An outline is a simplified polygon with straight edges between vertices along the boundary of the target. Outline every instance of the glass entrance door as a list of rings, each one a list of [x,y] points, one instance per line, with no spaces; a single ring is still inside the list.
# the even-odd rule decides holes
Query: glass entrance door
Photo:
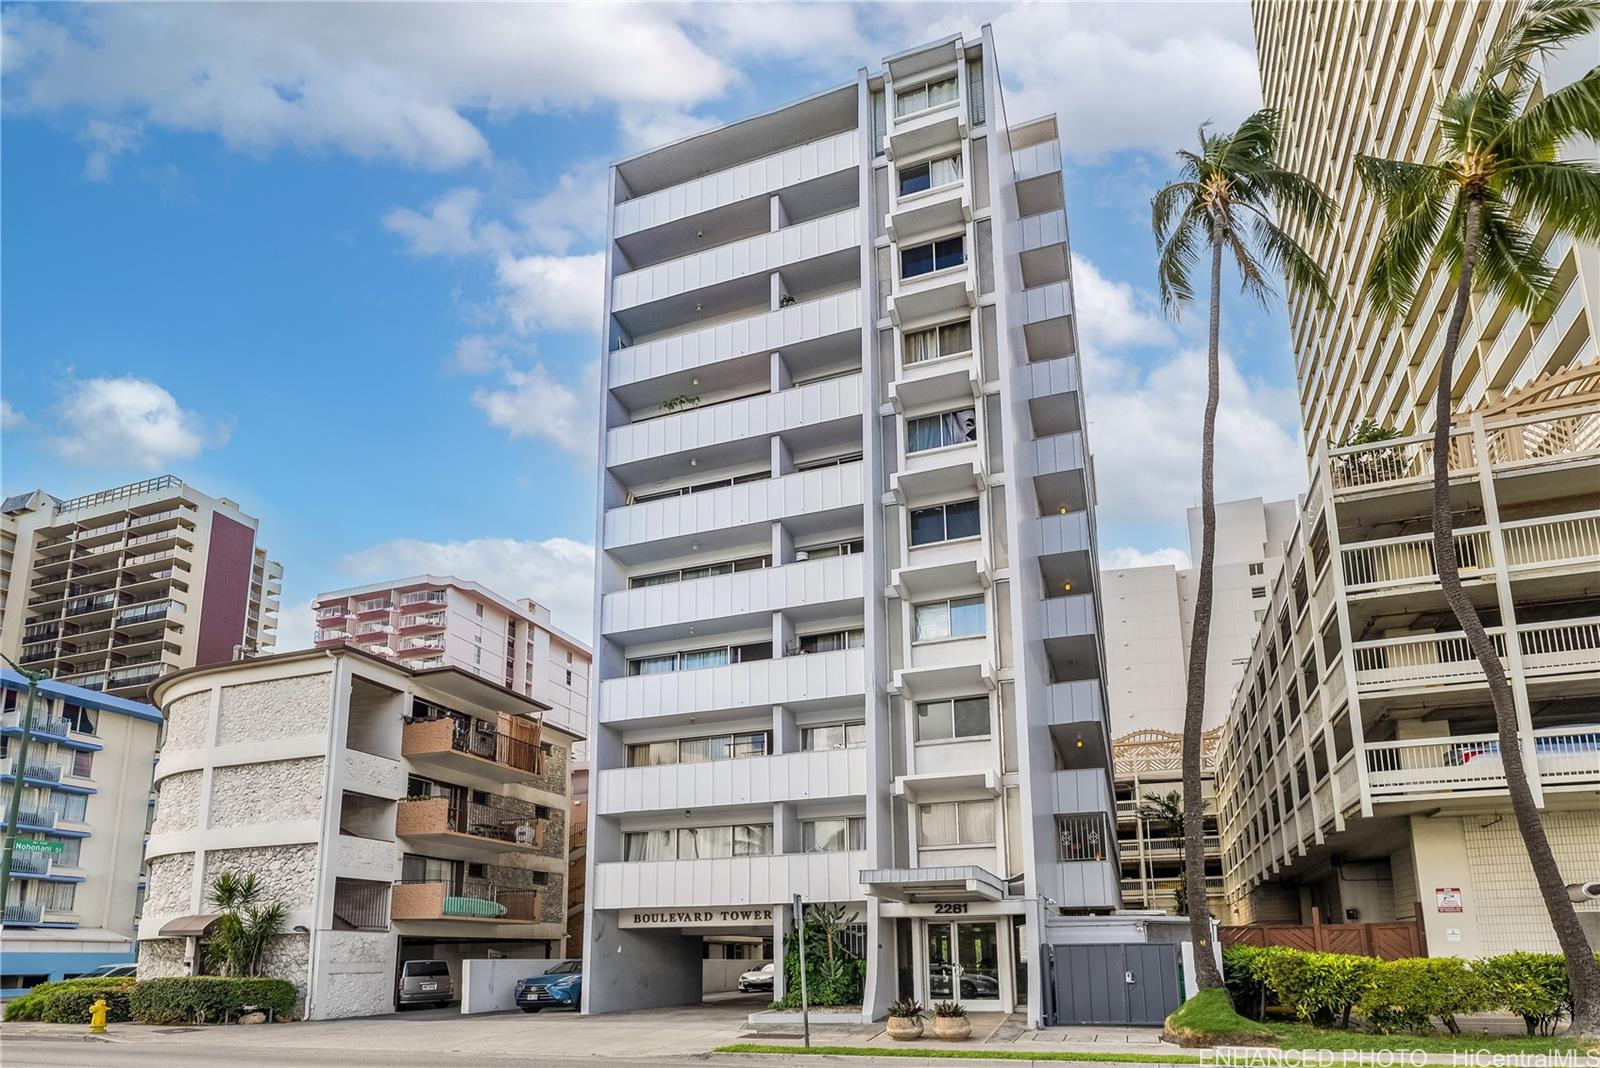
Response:
[[[997,922],[932,922],[927,924],[927,989],[930,1002],[953,1000],[979,1010],[999,1010],[1002,1006],[999,934]]]

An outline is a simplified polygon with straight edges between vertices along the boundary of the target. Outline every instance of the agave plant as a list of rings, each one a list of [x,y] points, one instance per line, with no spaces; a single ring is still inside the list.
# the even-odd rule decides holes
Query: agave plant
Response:
[[[967,1013],[965,1006],[958,1002],[950,1001],[937,1002],[933,1007],[933,1013],[935,1017],[948,1018],[965,1018]]]
[[[887,1007],[887,1015],[894,1018],[921,1019],[927,1012],[922,1005],[913,999],[893,1000]]]

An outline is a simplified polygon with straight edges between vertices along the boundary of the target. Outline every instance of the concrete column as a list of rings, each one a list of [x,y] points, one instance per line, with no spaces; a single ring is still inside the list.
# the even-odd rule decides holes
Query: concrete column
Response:
[[[773,907],[773,924],[772,928],[773,958],[776,965],[773,996],[774,1000],[781,1000],[785,995],[785,958],[784,937],[790,932],[793,922],[793,906],[786,902]]]
[[[774,833],[773,849],[775,854],[793,854],[802,852],[799,821],[795,808],[792,804],[784,802],[775,802],[772,806],[773,813]]]
[[[796,724],[793,712],[784,705],[774,705],[772,711],[773,753],[777,755],[799,752],[801,748],[800,732]]]
[[[773,632],[772,636],[773,648],[773,654],[775,658],[786,656],[788,646],[795,636],[795,629],[792,621],[783,612],[774,612],[772,619]]]
[[[790,448],[777,434],[770,439],[771,453],[771,477],[776,478],[793,473],[795,469]]]
[[[1417,882],[1429,955],[1474,958],[1483,954],[1479,933],[1478,902],[1467,856],[1465,827],[1460,817],[1429,818],[1417,815],[1410,818],[1410,831],[1414,852]],[[1462,893],[1462,913],[1439,912],[1438,893],[1439,889],[1459,889]]]
[[[773,193],[770,197],[770,232],[776,232],[789,224],[788,215],[780,195]]]
[[[775,567],[793,562],[794,552],[793,536],[781,521],[776,521],[771,524],[771,565]]]
[[[779,392],[792,387],[793,382],[791,373],[780,351],[775,351],[770,354],[771,367],[770,372],[770,388],[772,392]]]

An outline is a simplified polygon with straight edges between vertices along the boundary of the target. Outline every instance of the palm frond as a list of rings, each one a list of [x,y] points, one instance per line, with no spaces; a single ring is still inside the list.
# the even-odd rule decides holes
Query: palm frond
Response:
[[[1338,213],[1337,203],[1312,180],[1291,170],[1274,166],[1264,169],[1257,177],[1258,182],[1266,189],[1280,217],[1295,219],[1310,229],[1319,230],[1331,225]]]
[[[1161,303],[1167,314],[1176,316],[1181,306],[1192,302],[1194,294],[1190,276],[1197,262],[1197,239],[1204,232],[1209,234],[1209,216],[1202,201],[1196,198],[1188,202],[1158,248],[1158,284]]]
[[[1514,86],[1523,85],[1531,79],[1533,59],[1563,47],[1600,26],[1600,0],[1531,0],[1514,22],[1490,50],[1480,75],[1480,85],[1504,79]]]
[[[1502,173],[1503,182],[1519,215],[1530,215],[1542,223],[1585,241],[1600,241],[1600,172],[1589,163],[1574,161],[1544,161],[1507,167]]]
[[[1577,136],[1600,139],[1600,67],[1595,67],[1577,80],[1531,104],[1502,128],[1494,143],[1498,155],[1520,160],[1549,158],[1559,143]]]
[[[1477,266],[1474,273],[1475,280],[1514,305],[1536,315],[1549,303],[1555,270],[1544,260],[1533,239],[1512,215],[1507,205],[1495,198],[1488,198],[1481,202]]]
[[[1271,161],[1276,154],[1281,124],[1279,113],[1273,108],[1262,108],[1246,117],[1223,144],[1217,162],[1220,168],[1230,170],[1248,166],[1255,161]]]
[[[1384,223],[1363,290],[1366,300],[1386,318],[1395,319],[1409,309],[1424,267],[1434,250],[1452,190],[1446,172],[1436,166],[1357,155],[1356,172],[1384,211]]]
[[[1252,238],[1265,261],[1284,275],[1291,290],[1310,293],[1319,306],[1325,307],[1331,302],[1326,273],[1309,253],[1266,214],[1258,214],[1252,224]]]
[[[1241,288],[1245,294],[1265,306],[1275,290],[1269,281],[1255,252],[1244,239],[1237,220],[1232,220],[1224,236],[1226,247],[1231,254],[1240,279]]]

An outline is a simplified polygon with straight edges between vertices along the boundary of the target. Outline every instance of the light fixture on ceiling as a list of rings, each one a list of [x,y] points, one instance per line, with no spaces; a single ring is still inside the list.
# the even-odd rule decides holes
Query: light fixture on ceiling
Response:
[[[696,458],[690,458],[689,462],[690,468],[697,467],[698,462]]]
[[[1064,592],[1070,592],[1072,588],[1072,584],[1069,582],[1063,582],[1062,586]]]
[[[691,551],[699,551],[699,546],[698,542],[691,542]]]

